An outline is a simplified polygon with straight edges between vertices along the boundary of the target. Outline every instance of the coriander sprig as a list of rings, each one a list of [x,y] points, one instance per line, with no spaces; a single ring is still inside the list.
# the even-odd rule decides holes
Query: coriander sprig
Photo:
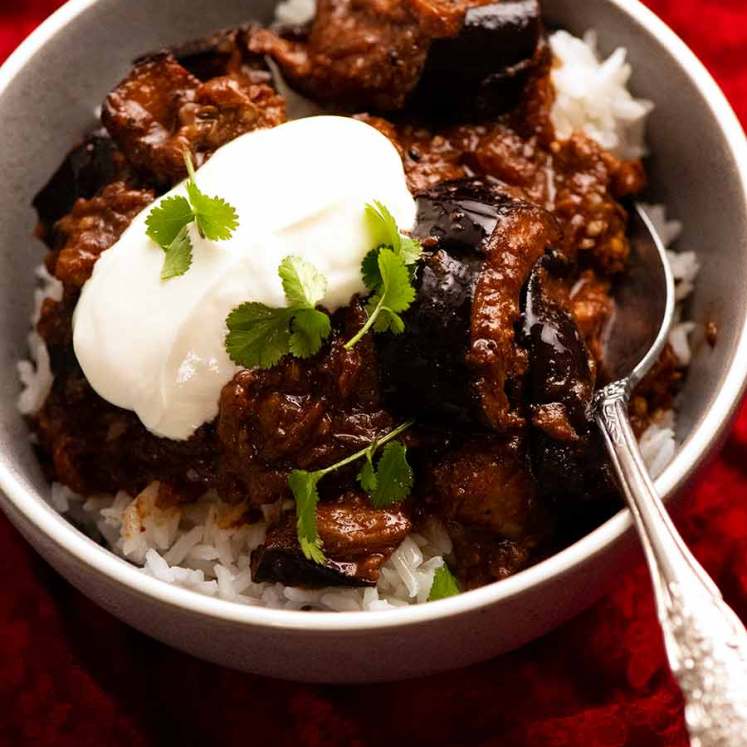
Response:
[[[409,495],[413,482],[413,473],[406,459],[406,446],[393,441],[412,425],[414,421],[407,421],[384,436],[374,441],[370,445],[330,466],[316,471],[294,470],[287,480],[296,501],[297,531],[300,548],[307,559],[322,565],[326,559],[322,549],[322,542],[317,530],[316,509],[319,501],[318,484],[323,477],[363,458],[367,459],[358,476],[359,483],[371,496],[373,505],[378,508],[401,501]],[[373,456],[380,447],[386,447],[378,463],[377,469],[373,467]]]
[[[408,497],[412,488],[414,478],[412,470],[406,458],[407,449],[400,441],[393,441],[385,445],[377,464],[373,461],[376,450],[381,446],[381,442],[374,442],[365,453],[366,460],[357,477],[358,481],[363,489],[369,494],[372,505],[376,508],[383,508],[401,501]]]
[[[445,563],[435,571],[434,577],[428,599],[428,601],[435,601],[457,595],[461,592],[457,580]]]
[[[331,325],[328,315],[315,308],[327,291],[327,280],[313,265],[299,257],[289,255],[279,264],[278,271],[288,306],[284,308],[274,308],[258,302],[248,302],[234,308],[225,321],[228,331],[225,340],[226,351],[233,362],[247,368],[270,368],[277,364],[283,356],[290,353],[299,358],[311,357],[319,351],[323,342],[330,335]]]
[[[400,314],[408,309],[415,298],[412,269],[422,253],[422,247],[417,240],[402,235],[392,214],[381,202],[366,205],[365,210],[371,231],[378,245],[364,257],[361,268],[364,284],[372,293],[366,305],[368,319],[364,325],[344,347],[351,350],[372,328],[378,333],[389,331],[395,334],[401,334],[406,326]]]
[[[221,198],[207,196],[198,188],[191,155],[185,151],[184,158],[189,177],[185,185],[188,196],[173,196],[165,198],[151,210],[146,221],[147,235],[157,243],[166,253],[160,279],[165,280],[182,275],[188,271],[192,263],[193,247],[189,232],[190,225],[194,223],[201,237],[214,241],[228,240],[239,225],[238,215],[234,207]]]

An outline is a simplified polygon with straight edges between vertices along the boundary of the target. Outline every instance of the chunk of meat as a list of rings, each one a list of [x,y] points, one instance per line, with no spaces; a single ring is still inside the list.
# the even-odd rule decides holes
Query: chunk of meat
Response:
[[[199,166],[219,147],[237,136],[255,129],[274,126],[286,120],[284,101],[267,82],[256,83],[241,73],[222,76],[202,82],[190,73],[168,52],[140,60],[125,80],[108,95],[103,108],[102,121],[112,137],[134,167],[160,185],[171,185],[185,177],[184,152],[190,152]]]
[[[349,491],[333,501],[319,504],[317,511],[317,526],[327,560],[323,565],[307,560],[303,555],[298,544],[294,514],[287,514],[278,526],[270,530],[264,544],[252,553],[252,567],[254,580],[278,582],[294,586],[315,587],[344,585],[349,586],[374,586],[378,580],[381,567],[413,528],[406,513],[401,508],[374,509],[363,495]]]
[[[523,137],[505,122],[488,125],[464,126],[454,128],[449,134],[449,139],[464,155],[464,160],[472,171],[499,179],[507,184],[522,189],[527,198],[538,205],[552,210],[555,172],[552,155],[544,150],[537,136]]]
[[[469,172],[463,163],[463,152],[446,137],[440,134],[435,134],[425,128],[411,125],[394,125],[385,119],[368,115],[357,115],[357,118],[375,127],[392,141],[401,156],[410,191],[414,193],[423,192],[443,182],[457,180],[468,176]]]
[[[334,102],[336,106],[382,110],[400,109],[417,83],[425,62],[429,44],[429,38],[407,5],[399,0],[318,0],[316,16],[307,38],[302,40],[284,38],[271,31],[259,29],[252,36],[250,47],[254,52],[269,55],[277,62],[288,81],[293,87],[318,101]]]
[[[255,504],[269,503],[289,495],[286,476],[293,468],[314,469],[327,466],[365,446],[392,428],[392,417],[380,407],[374,348],[370,335],[351,350],[346,350],[343,345],[366,320],[362,308],[356,304],[337,315],[331,343],[315,358],[302,360],[288,356],[277,366],[269,370],[241,371],[224,389],[221,396],[218,430],[223,449],[221,494],[227,499],[238,500],[248,499]]]
[[[73,361],[68,361],[65,371],[56,375],[51,393],[35,420],[35,429],[44,452],[48,454],[55,479],[80,494],[113,493],[124,490],[135,496],[154,480],[165,481],[193,499],[215,483],[216,444],[211,425],[205,426],[187,441],[174,441],[159,438],[147,431],[135,414],[115,407],[102,399],[94,392]]]
[[[56,251],[47,256],[47,267],[63,283],[80,288],[90,276],[94,265],[101,253],[112,246],[119,238],[135,216],[148,206],[154,200],[154,193],[149,190],[135,189],[122,182],[115,182],[105,187],[99,195],[90,199],[79,199],[71,213],[60,220],[54,228]]]
[[[468,362],[475,378],[475,385],[485,419],[492,428],[501,431],[521,426],[524,421],[519,408],[521,383],[528,366],[526,351],[516,342],[515,328],[520,312],[520,294],[534,264],[560,237],[558,225],[551,214],[532,204],[507,198],[499,206],[499,220],[486,248],[486,259],[475,288],[471,322],[471,338]]]
[[[518,541],[497,537],[490,531],[477,527],[465,526],[457,522],[451,521],[446,525],[453,544],[453,567],[459,579],[462,590],[472,589],[511,576],[529,565],[532,561],[537,542],[535,538],[527,538]]]
[[[463,525],[485,529],[495,536],[518,540],[528,532],[535,504],[535,488],[523,440],[518,437],[500,438],[485,436],[468,440],[463,446],[445,456],[434,469],[434,483],[440,514],[448,521],[455,521]]]

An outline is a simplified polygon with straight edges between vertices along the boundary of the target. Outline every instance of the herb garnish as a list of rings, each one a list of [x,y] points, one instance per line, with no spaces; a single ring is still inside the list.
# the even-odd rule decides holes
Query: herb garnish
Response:
[[[227,316],[226,323],[229,331],[225,339],[225,346],[231,360],[246,368],[272,368],[285,355],[290,353],[297,357],[306,358],[315,355],[331,332],[331,323],[327,314],[315,308],[325,295],[327,288],[327,280],[313,265],[299,257],[288,256],[279,264],[278,271],[288,306],[284,308],[273,308],[257,302],[247,302],[237,307]]]
[[[413,473],[406,459],[406,449],[404,445],[394,440],[412,425],[414,421],[407,421],[365,448],[328,467],[312,472],[304,470],[294,470],[287,480],[296,501],[298,542],[305,557],[319,564],[325,561],[321,539],[317,532],[316,509],[319,499],[317,484],[325,476],[364,457],[366,461],[358,475],[358,479],[363,488],[371,495],[373,505],[378,508],[401,501],[409,495],[413,482]],[[376,468],[372,467],[374,454],[381,446],[386,446]]]
[[[390,331],[397,335],[403,332],[405,326],[400,314],[408,309],[415,297],[415,290],[412,283],[412,268],[420,257],[423,248],[419,242],[400,233],[394,218],[387,208],[380,202],[366,205],[365,209],[369,224],[377,242],[377,247],[367,254],[362,263],[361,270],[364,283],[372,293],[366,305],[368,319],[364,325],[345,347],[351,349],[372,327],[376,333]]]
[[[189,177],[186,183],[187,197],[179,196],[167,197],[151,210],[146,222],[148,236],[156,242],[166,253],[160,279],[165,280],[182,275],[188,271],[192,263],[193,246],[189,234],[189,227],[194,222],[201,237],[215,241],[226,240],[230,238],[239,223],[236,210],[222,198],[206,196],[197,186],[191,155],[185,151],[184,158]]]
[[[409,495],[412,488],[414,478],[412,470],[407,461],[406,455],[407,449],[401,442],[395,441],[385,445],[376,467],[373,461],[374,454],[380,443],[374,442],[365,453],[366,460],[357,478],[361,486],[370,496],[372,505],[376,508],[383,508],[403,500]]]
[[[457,595],[461,592],[457,581],[447,565],[445,564],[435,571],[434,577],[431,589],[429,594],[428,601],[434,601]]]

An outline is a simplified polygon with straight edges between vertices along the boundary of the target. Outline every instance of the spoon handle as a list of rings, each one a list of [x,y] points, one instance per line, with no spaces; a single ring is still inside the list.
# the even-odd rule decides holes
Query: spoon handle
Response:
[[[641,538],[653,582],[659,619],[662,627],[669,664],[680,686],[686,702],[685,716],[693,747],[740,747],[747,744],[747,631],[737,616],[725,603],[717,587],[684,544],[655,489],[644,463],[628,418],[629,385],[623,381],[611,384],[599,392],[596,399],[596,420],[602,431],[618,477]]]

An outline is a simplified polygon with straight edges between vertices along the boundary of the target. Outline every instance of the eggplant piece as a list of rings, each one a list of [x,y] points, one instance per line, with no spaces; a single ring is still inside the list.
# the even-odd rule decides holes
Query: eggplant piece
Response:
[[[579,330],[571,316],[552,295],[549,285],[552,270],[563,272],[565,262],[553,252],[543,255],[535,265],[527,283],[523,316],[523,330],[530,356],[529,388],[532,405],[535,409],[554,407],[556,411],[562,409],[572,429],[588,430],[591,422],[590,414],[595,378],[590,356]]]
[[[470,318],[475,284],[481,265],[480,257],[467,255],[458,258],[441,249],[426,256],[418,275],[416,300],[404,317],[406,329],[402,335],[380,335],[376,339],[381,376],[381,390],[386,406],[403,415],[415,415],[424,420],[450,420],[464,424],[472,422],[477,416],[478,403],[469,386],[470,374],[466,361],[469,345]]]
[[[483,179],[470,179],[441,184],[417,196],[417,221],[414,235],[425,243],[428,248],[416,279],[416,299],[404,316],[406,331],[400,335],[381,335],[376,337],[382,395],[386,404],[397,412],[426,419],[445,419],[468,424],[478,417],[478,403],[469,385],[470,375],[466,359],[469,347],[472,302],[477,278],[482,266],[485,246],[497,224],[501,204],[508,199]]]
[[[414,236],[422,241],[437,241],[441,247],[451,251],[462,250],[482,254],[486,244],[493,232],[500,216],[501,207],[509,202],[509,198],[487,179],[472,178],[442,183],[417,196],[417,215]]]
[[[511,0],[471,8],[467,10],[462,28],[456,37],[433,40],[419,83],[411,95],[407,106],[429,117],[445,120],[470,118],[479,119],[495,118],[515,108],[527,83],[541,56],[541,49],[544,44],[540,5],[538,0]]]
[[[237,47],[237,40],[240,30],[231,29],[216,32],[207,37],[192,40],[168,49],[184,68],[201,81],[206,81],[212,78],[225,75],[232,57]]]
[[[37,194],[33,201],[45,239],[49,240],[52,233],[51,229],[56,222],[71,211],[76,201],[81,198],[90,199],[106,185],[115,179],[121,167],[117,162],[117,148],[104,129],[91,133],[82,144],[72,150],[44,188]]]
[[[532,425],[531,446],[533,470],[542,495],[549,500],[570,503],[607,500],[615,491],[614,480],[603,442],[593,420],[592,407],[595,384],[595,373],[590,354],[572,317],[552,292],[553,275],[563,275],[567,270],[566,262],[551,250],[536,263],[526,285],[523,318],[523,337],[529,354],[528,399]]]
[[[378,580],[381,566],[411,531],[412,523],[404,511],[396,506],[385,509],[374,509],[365,495],[349,490],[334,501],[323,501],[317,508],[317,525],[327,558],[323,566],[308,560],[303,556],[298,543],[294,514],[286,514],[279,525],[269,531],[264,544],[252,553],[251,563],[254,581],[278,581],[288,585],[310,587],[339,586],[374,586]]]
[[[250,24],[239,28],[222,30],[203,38],[197,39],[169,48],[170,52],[185,69],[202,82],[241,70],[252,75],[255,81],[271,82],[272,78],[270,71],[262,56],[251,53],[248,47],[248,40],[253,28]]]
[[[338,562],[328,558],[323,566],[305,558],[299,547],[295,528],[291,522],[269,531],[264,544],[252,552],[251,557],[252,578],[256,582],[278,582],[285,585],[309,588],[318,588],[330,586],[348,586],[363,587],[376,585],[376,581],[362,579],[357,576],[358,565],[356,561]]]
[[[519,199],[512,190],[484,179],[465,179],[439,185],[418,196],[418,222],[414,234],[423,241],[426,252],[416,278],[416,299],[404,315],[404,334],[378,336],[376,342],[380,365],[380,385],[385,404],[391,411],[423,420],[475,425],[505,432],[523,424],[518,406],[527,353],[516,343],[514,329],[520,313],[520,293],[535,262],[560,235],[555,219],[541,208]]]

